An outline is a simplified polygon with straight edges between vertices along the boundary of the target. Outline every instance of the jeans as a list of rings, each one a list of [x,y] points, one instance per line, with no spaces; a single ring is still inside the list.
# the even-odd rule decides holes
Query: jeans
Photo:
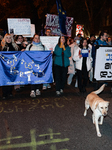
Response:
[[[72,81],[72,79],[74,75],[75,74],[69,74],[67,81],[67,84],[70,85]]]
[[[50,83],[44,83],[43,86],[46,86],[46,89],[49,84]]]

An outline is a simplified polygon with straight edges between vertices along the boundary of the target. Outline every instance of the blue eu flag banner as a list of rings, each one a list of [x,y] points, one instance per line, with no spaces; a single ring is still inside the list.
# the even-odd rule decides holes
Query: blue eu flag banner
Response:
[[[56,0],[57,8],[59,16],[59,22],[61,33],[66,35],[67,34],[66,31],[65,22],[66,24],[66,12],[63,8],[61,2],[61,0]]]
[[[20,52],[15,51],[5,52],[1,51],[0,54],[0,86],[7,85],[16,85],[33,84],[51,83],[53,82],[52,69],[52,56],[51,51],[23,51],[25,52],[18,51]]]

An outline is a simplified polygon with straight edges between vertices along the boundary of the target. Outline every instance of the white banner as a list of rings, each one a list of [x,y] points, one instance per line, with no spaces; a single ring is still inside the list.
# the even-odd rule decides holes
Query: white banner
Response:
[[[43,45],[45,45],[45,47],[49,50],[53,50],[53,52],[55,47],[58,43],[59,36],[40,36],[40,39]]]
[[[30,34],[31,36],[31,23],[30,19],[26,18],[9,18],[7,19],[8,25],[8,32],[10,33],[14,33],[16,35],[24,35],[22,34],[26,35]]]
[[[31,34],[29,35],[22,35],[25,37],[33,37],[35,33],[35,24],[31,24]]]
[[[112,47],[100,47],[100,48],[96,50],[96,55],[95,70],[95,79],[98,80],[112,80]]]

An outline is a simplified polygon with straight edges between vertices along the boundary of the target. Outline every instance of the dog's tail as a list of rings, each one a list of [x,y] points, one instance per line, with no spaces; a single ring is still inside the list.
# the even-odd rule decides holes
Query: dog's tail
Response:
[[[107,85],[103,84],[98,90],[91,92],[97,94],[101,93],[104,89],[104,87]]]

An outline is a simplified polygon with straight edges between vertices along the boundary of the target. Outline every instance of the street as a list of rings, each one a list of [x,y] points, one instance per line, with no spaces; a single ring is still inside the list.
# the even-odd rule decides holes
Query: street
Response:
[[[111,84],[108,84],[103,91],[99,96],[105,100],[109,101],[110,103],[109,107],[108,114],[104,119],[103,126],[100,125],[100,131],[102,135],[102,138],[97,137],[95,126],[92,122],[92,111],[89,109],[86,117],[83,116],[84,110],[84,104],[86,95],[93,91],[93,85],[88,83],[87,90],[87,94],[81,95],[78,93],[78,89],[73,86],[75,85],[69,85],[71,86],[66,85],[65,87],[64,94],[60,97],[56,97],[55,92],[55,87],[52,83],[52,88],[41,92],[41,96],[32,99],[29,95],[30,93],[30,85],[26,85],[20,92],[13,91],[14,97],[10,99],[6,100],[2,100],[2,92],[0,95],[1,100],[0,103],[0,150],[111,150],[112,148],[112,106],[111,101],[112,97],[111,88]],[[1,87],[0,90],[1,92]]]

